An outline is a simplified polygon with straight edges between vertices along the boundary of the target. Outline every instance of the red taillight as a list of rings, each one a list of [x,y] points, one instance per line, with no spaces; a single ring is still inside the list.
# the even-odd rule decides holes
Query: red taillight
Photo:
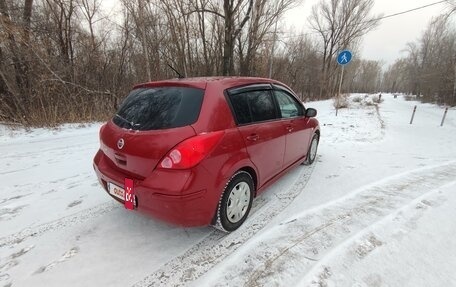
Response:
[[[192,167],[196,165],[202,161],[213,149],[222,137],[224,133],[223,131],[217,131],[198,135],[185,140],[172,149],[161,161],[158,166],[159,168],[170,169],[187,169]]]

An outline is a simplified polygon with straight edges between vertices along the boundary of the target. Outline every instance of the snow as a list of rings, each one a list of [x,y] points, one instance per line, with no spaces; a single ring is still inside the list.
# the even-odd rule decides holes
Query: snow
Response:
[[[322,131],[318,158],[313,166],[300,166],[291,170],[255,200],[251,215],[239,230],[228,235],[208,227],[186,229],[166,224],[145,216],[128,211],[108,197],[100,187],[92,168],[92,159],[98,147],[98,123],[87,125],[65,125],[57,129],[12,130],[0,125],[0,179],[3,184],[0,193],[0,286],[167,286],[171,285],[220,286],[456,286],[456,245],[452,239],[456,231],[456,148],[456,109],[449,109],[444,126],[439,127],[445,108],[429,104],[423,104],[384,93],[378,107],[373,101],[379,96],[357,94],[350,97],[350,108],[339,110],[337,118],[331,101],[312,102],[305,105],[317,109]],[[413,125],[408,124],[415,104],[417,109]]]

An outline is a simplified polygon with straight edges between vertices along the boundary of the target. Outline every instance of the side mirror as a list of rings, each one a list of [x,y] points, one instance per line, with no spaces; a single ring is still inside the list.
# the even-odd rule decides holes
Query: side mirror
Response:
[[[308,118],[316,117],[317,113],[317,110],[313,108],[307,108],[305,112],[305,117],[310,117]]]

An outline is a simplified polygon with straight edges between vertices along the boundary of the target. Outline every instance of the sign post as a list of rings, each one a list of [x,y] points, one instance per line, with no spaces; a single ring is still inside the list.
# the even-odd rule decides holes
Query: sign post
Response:
[[[352,55],[351,51],[347,50],[342,50],[338,55],[337,60],[338,64],[342,66],[340,79],[339,84],[338,92],[336,100],[336,117],[338,113],[339,99],[340,101],[341,87],[344,73],[344,69],[345,65],[349,63],[352,59]]]

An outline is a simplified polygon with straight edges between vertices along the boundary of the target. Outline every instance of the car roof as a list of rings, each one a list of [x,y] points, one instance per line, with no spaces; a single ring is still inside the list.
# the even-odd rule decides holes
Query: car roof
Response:
[[[154,87],[161,86],[174,86],[193,87],[198,88],[205,89],[208,84],[216,83],[220,85],[223,89],[250,84],[263,83],[272,83],[286,86],[284,84],[278,81],[272,79],[257,77],[193,77],[191,78],[180,78],[165,80],[155,81],[139,84],[134,86],[133,89],[140,88]]]

